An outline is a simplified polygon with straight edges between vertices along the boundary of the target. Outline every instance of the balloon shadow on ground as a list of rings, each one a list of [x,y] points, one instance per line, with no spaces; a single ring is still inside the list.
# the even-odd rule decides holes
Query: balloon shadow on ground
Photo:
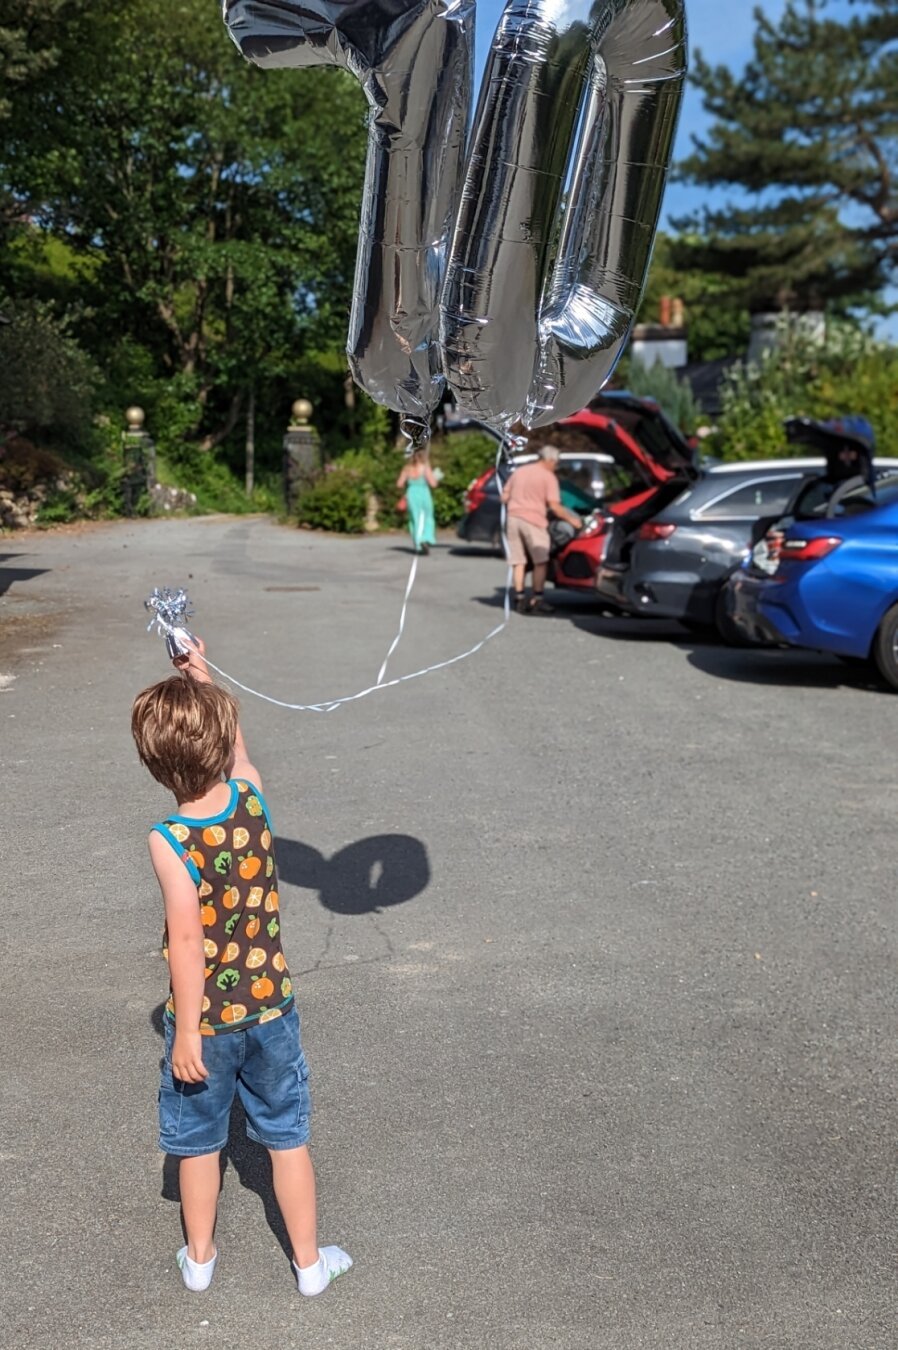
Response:
[[[409,901],[426,889],[432,877],[426,845],[414,837],[402,834],[383,834],[359,840],[345,847],[327,859],[316,849],[306,844],[281,837],[275,841],[279,877],[282,882],[318,891],[320,903],[332,913],[353,916],[379,912],[386,908]]]

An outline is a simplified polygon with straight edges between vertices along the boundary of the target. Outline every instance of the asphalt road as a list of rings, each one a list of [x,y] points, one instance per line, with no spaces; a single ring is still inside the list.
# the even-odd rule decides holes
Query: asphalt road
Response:
[[[174,1180],[156,1149],[161,908],[146,858],[145,833],[169,802],[136,761],[128,730],[132,695],[167,671],[162,641],[145,633],[142,601],[155,584],[186,584],[212,658],[240,679],[286,701],[318,701],[369,685],[394,631],[409,560],[402,537],[331,540],[248,518],[116,524],[0,540],[0,690],[5,954],[0,1169],[5,1236],[0,1341],[16,1350],[185,1350],[223,1345],[392,1350],[725,1350],[731,1347],[892,1350],[895,1338],[896,874],[896,699],[822,656],[721,650],[675,627],[610,621],[573,599],[551,618],[513,617],[508,629],[471,660],[325,715],[288,713],[245,696],[244,723],[278,826],[286,950],[296,981],[313,1081],[321,1238],[351,1251],[356,1268],[317,1301],[297,1296],[272,1209],[265,1160],[234,1125],[219,1218],[220,1269],[208,1295],[187,1294],[173,1264],[180,1237]],[[455,551],[447,540],[421,568],[394,674],[456,654],[493,626],[504,569],[498,559]]]

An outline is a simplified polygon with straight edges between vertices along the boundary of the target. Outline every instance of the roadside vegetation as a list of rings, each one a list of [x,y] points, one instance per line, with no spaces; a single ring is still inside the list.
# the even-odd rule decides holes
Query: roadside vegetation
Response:
[[[366,104],[354,80],[334,69],[260,71],[241,61],[205,0],[160,0],[150,8],[133,0],[0,0],[0,512],[0,525],[14,523],[22,502],[39,523],[121,512],[124,411],[139,404],[155,444],[157,478],[197,510],[280,511],[282,441],[294,398],[310,398],[326,468],[302,496],[296,520],[314,528],[362,530],[375,500],[381,525],[396,525],[397,429],[393,417],[351,386],[342,350],[351,294],[366,138]],[[713,67],[695,52],[692,78],[712,118],[710,131],[676,171],[718,203],[735,187],[752,206],[711,206],[659,237],[640,318],[654,318],[662,294],[683,299],[692,361],[744,358],[754,310],[785,315],[778,351],[751,368],[737,363],[727,381],[712,449],[729,458],[780,454],[782,417],[862,411],[874,424],[881,450],[895,448],[898,431],[898,352],[869,336],[896,279],[898,204],[893,168],[898,150],[898,15],[891,0],[859,0],[847,13],[820,0],[789,0],[778,25],[756,13],[754,58],[745,72]],[[457,520],[464,488],[490,461],[494,450],[486,437],[437,438],[432,458],[445,475],[435,497],[438,523]],[[637,392],[654,394],[688,434],[707,417],[669,373],[624,364],[622,375]],[[787,318],[812,309],[826,315],[826,341],[811,344]],[[253,452],[252,490],[247,492],[247,453]],[[152,510],[150,499],[137,497],[134,510]]]

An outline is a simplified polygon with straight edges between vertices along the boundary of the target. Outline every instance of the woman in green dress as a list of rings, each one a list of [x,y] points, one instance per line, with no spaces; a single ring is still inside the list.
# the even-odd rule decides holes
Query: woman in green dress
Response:
[[[419,450],[414,452],[397,479],[397,487],[405,491],[408,525],[416,553],[428,554],[431,546],[436,544],[432,489],[436,488],[438,481],[429,463],[427,451]]]

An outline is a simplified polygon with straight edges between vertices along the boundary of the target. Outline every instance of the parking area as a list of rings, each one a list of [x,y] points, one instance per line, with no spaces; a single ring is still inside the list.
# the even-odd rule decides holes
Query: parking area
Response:
[[[132,522],[14,538],[0,561],[0,709],[8,956],[0,1173],[8,1238],[0,1317],[15,1350],[173,1350],[256,1342],[341,1350],[740,1350],[892,1350],[894,1327],[898,790],[892,727],[898,702],[862,672],[814,653],[729,650],[671,623],[604,618],[588,596],[556,594],[552,616],[520,617],[471,659],[326,714],[292,714],[244,695],[244,725],[277,825],[284,932],[312,1071],[322,1240],[346,1245],[357,1265],[326,1297],[306,1302],[293,1289],[265,1164],[235,1122],[224,1180],[216,1284],[202,1297],[183,1290],[172,1258],[180,1241],[174,1180],[154,1147],[160,1011],[167,981],[158,949],[162,914],[146,856],[145,832],[169,804],[137,763],[128,728],[133,693],[167,672],[162,642],[146,634],[142,601],[155,585],[185,585],[211,658],[243,682],[291,703],[338,697],[372,684],[396,628],[409,561],[406,536],[350,540],[298,532],[256,517]],[[500,620],[504,564],[446,537],[421,565],[392,675],[444,660],[476,644]]]

